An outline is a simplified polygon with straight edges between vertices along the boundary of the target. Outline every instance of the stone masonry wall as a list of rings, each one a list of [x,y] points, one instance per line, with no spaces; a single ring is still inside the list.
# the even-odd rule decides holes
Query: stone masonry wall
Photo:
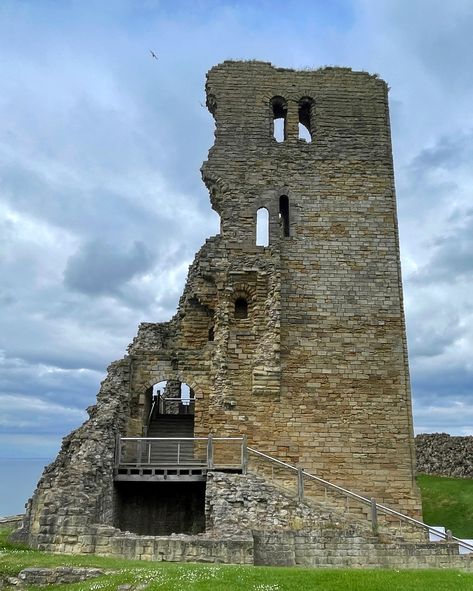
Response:
[[[216,121],[216,140],[202,169],[214,209],[221,215],[222,234],[230,259],[267,260],[278,279],[279,302],[273,301],[277,337],[264,345],[275,354],[252,377],[246,369],[254,350],[237,323],[234,335],[241,371],[247,374],[246,382],[230,371],[222,379],[222,388],[231,391],[236,403],[229,412],[212,415],[212,427],[220,432],[238,431],[247,433],[251,443],[266,452],[363,493],[369,489],[377,498],[414,514],[420,514],[420,502],[414,479],[414,449],[398,244],[396,213],[386,84],[375,76],[342,68],[330,68],[309,72],[294,72],[259,62],[226,62],[210,70],[207,81],[207,101]],[[272,98],[280,96],[286,106],[286,141],[279,143],[272,137]],[[313,101],[311,112],[312,143],[297,138],[298,110],[301,99]],[[269,210],[269,247],[255,247],[255,217],[260,206]],[[281,194],[289,198],[289,237],[282,234],[278,210]],[[272,376],[282,375],[279,389],[272,386]]]
[[[407,569],[432,568],[453,568],[471,571],[473,567],[470,555],[459,556],[457,545],[442,543],[399,543],[383,544],[375,539],[367,540],[354,532],[350,535],[341,536],[327,530],[304,532],[254,532],[254,564],[261,565],[296,566],[326,568],[384,568]]]

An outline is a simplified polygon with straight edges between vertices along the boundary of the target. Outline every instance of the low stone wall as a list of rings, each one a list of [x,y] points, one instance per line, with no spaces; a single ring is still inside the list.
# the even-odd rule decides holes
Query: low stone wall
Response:
[[[254,565],[266,565],[340,568],[344,567],[357,568],[394,568],[398,569],[435,568],[456,568],[469,571],[473,570],[473,559],[468,556],[459,556],[457,545],[444,543],[393,543],[389,544],[381,543],[374,537],[370,540],[356,534],[350,535],[347,531],[342,535],[337,531],[324,530],[307,532],[301,531],[268,532],[262,531],[254,532]]]
[[[188,562],[253,564],[253,540],[251,532],[226,538],[217,537],[210,534],[195,535],[175,534],[168,536],[144,536],[128,532],[124,532],[112,527],[98,526],[90,529],[87,534],[78,536],[77,543],[71,548],[67,548],[66,543],[56,545],[55,552],[68,551],[74,553],[92,553],[103,556],[114,556],[128,559],[162,561],[167,562]]]
[[[473,436],[453,436],[443,433],[436,433],[432,434],[422,434],[415,437],[417,464],[417,472],[430,474],[434,474],[453,477],[473,478]]]

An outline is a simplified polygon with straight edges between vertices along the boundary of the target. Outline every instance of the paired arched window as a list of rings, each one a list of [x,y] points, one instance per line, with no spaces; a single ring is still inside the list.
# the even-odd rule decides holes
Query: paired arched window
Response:
[[[282,96],[276,96],[271,99],[270,103],[272,118],[272,134],[275,140],[279,143],[284,142],[287,138],[287,119],[288,107],[287,102]],[[298,138],[308,143],[312,142],[314,130],[313,117],[313,106],[314,102],[312,98],[308,97],[304,97],[299,100],[298,109]]]
[[[286,138],[287,104],[283,97],[277,96],[271,100],[272,118],[272,130],[274,139],[278,142],[283,142]]]

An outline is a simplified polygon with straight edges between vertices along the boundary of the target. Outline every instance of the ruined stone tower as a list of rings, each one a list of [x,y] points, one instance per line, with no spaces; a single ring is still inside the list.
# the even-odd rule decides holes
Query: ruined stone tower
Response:
[[[22,534],[33,544],[49,549],[90,550],[93,546],[91,527],[112,526],[130,530],[137,522],[164,521],[152,503],[170,506],[177,497],[195,516],[172,514],[172,523],[157,531],[138,525],[137,533],[197,532],[205,529],[204,517],[194,518],[204,508],[206,477],[219,462],[223,469],[235,465],[227,448],[208,460],[209,440],[184,438],[247,438],[248,446],[415,516],[421,511],[414,479],[413,439],[387,92],[387,85],[376,76],[343,68],[297,71],[276,68],[264,62],[225,62],[209,70],[207,81],[207,105],[216,121],[215,142],[201,171],[213,208],[221,216],[221,233],[207,240],[195,258],[176,314],[168,323],[143,323],[125,358],[112,364],[87,422],[66,438],[57,460],[47,468],[30,503]],[[176,465],[169,469],[169,447],[160,451],[142,438],[173,436],[182,437]],[[207,468],[192,470],[192,464],[207,448]],[[268,226],[261,225],[257,235],[257,218],[267,216]],[[119,436],[130,438],[122,451]],[[180,385],[186,383],[190,390],[184,395]],[[158,397],[155,384],[165,384]],[[282,123],[281,137],[274,135]]]

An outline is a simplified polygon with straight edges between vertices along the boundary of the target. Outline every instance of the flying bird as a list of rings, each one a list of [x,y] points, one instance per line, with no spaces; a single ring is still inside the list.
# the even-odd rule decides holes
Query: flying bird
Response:
[[[157,60],[158,58],[156,54],[151,50],[149,50],[152,57]]]

